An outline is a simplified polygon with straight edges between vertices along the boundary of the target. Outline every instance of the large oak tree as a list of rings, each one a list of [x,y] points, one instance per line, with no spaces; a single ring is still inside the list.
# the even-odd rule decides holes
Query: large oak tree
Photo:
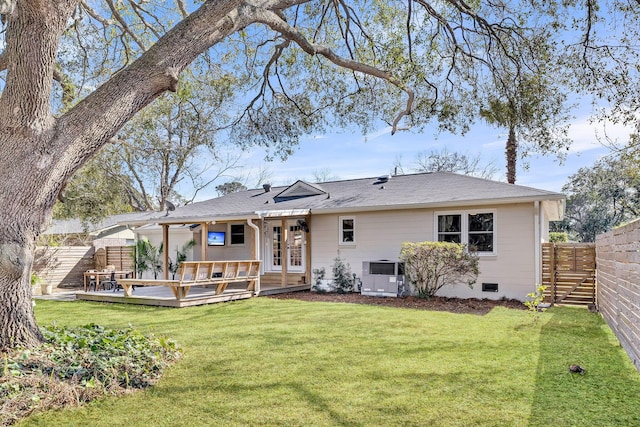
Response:
[[[0,103],[0,348],[37,345],[42,339],[32,310],[29,278],[37,238],[49,223],[56,198],[69,178],[110,140],[134,115],[166,91],[176,91],[180,73],[197,60],[226,75],[236,74],[244,84],[237,94],[243,105],[228,121],[229,135],[241,145],[261,144],[270,148],[274,155],[287,155],[301,134],[330,126],[358,126],[366,132],[376,118],[386,120],[394,128],[419,127],[435,117],[447,130],[469,125],[466,115],[478,110],[471,103],[480,75],[492,74],[507,61],[512,69],[537,69],[535,49],[517,49],[543,30],[525,27],[521,9],[511,9],[500,2],[429,1],[333,0],[206,0],[191,11],[185,2],[61,0],[1,0],[0,7],[4,27],[0,35],[0,77],[4,78]]]

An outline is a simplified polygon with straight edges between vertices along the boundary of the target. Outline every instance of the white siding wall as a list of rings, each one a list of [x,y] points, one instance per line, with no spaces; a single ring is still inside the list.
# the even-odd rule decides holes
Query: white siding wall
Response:
[[[169,240],[168,244],[169,252],[168,251],[169,257],[175,261],[176,248],[180,249],[183,245],[193,238],[193,233],[187,228],[178,229],[170,227],[169,230]],[[153,229],[149,229],[143,230],[137,233],[137,239],[141,239],[145,237],[155,246],[158,247],[162,244],[162,228],[155,228]],[[194,248],[187,252],[187,259],[193,259],[193,253],[198,248]],[[153,278],[153,272],[147,272],[143,273],[143,278]]]
[[[472,206],[456,209],[433,209],[370,212],[350,215],[312,215],[312,269],[325,268],[330,279],[333,261],[339,253],[340,257],[350,264],[352,272],[360,277],[362,273],[362,262],[385,259],[397,261],[402,241],[433,241],[435,232],[434,212],[473,211],[485,211],[490,210],[495,212],[495,234],[496,256],[480,257],[480,274],[477,282],[472,289],[465,285],[456,285],[443,288],[438,295],[451,297],[499,299],[503,297],[524,300],[527,293],[532,292],[535,288],[534,203],[477,207]],[[339,245],[338,226],[340,216],[355,216],[356,244],[351,246]],[[482,282],[499,283],[499,292],[482,292]]]
[[[239,260],[251,258],[251,250],[253,242],[253,230],[246,223],[244,224],[245,236],[245,241],[244,245],[230,245],[230,230],[227,223],[213,224],[208,226],[208,231],[221,231],[225,232],[225,246],[207,246],[207,251],[206,260]],[[201,261],[201,232],[199,227],[193,234],[193,238],[196,242],[192,260]]]

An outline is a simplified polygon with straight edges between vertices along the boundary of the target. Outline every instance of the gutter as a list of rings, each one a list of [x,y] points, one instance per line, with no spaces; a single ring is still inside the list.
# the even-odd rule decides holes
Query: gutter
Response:
[[[406,204],[388,205],[364,206],[360,207],[328,208],[317,207],[312,209],[315,214],[323,214],[346,213],[363,212],[384,211],[397,210],[420,209],[446,208],[457,207],[494,206],[507,204],[530,203],[540,203],[540,201],[556,201],[565,200],[565,195],[560,195],[556,197],[540,198],[525,197],[517,198],[493,199],[463,200],[453,201],[446,201],[434,203]]]
[[[257,259],[260,259],[260,230],[258,226],[252,222],[252,218],[247,218],[246,221],[250,228],[254,230],[255,234],[254,245],[254,249]],[[255,290],[254,292],[255,296],[259,296],[261,290],[260,287],[260,277],[257,278],[255,284]],[[264,267],[261,262],[260,271],[262,273]]]
[[[537,289],[537,286],[542,284],[541,267],[541,217],[540,213],[541,209],[541,205],[539,201],[535,201],[534,204],[534,260],[535,264],[534,268],[535,274],[535,285]]]

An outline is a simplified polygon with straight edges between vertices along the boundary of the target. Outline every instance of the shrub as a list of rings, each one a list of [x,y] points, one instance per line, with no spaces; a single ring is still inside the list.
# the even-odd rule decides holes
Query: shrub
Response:
[[[549,241],[552,243],[563,243],[568,242],[568,234],[565,232],[550,232],[549,235]]]
[[[529,313],[533,316],[534,322],[538,321],[540,317],[540,313],[546,311],[546,307],[540,307],[544,300],[544,292],[547,287],[543,285],[538,285],[535,292],[530,293],[526,295],[528,299],[523,303],[528,307]]]
[[[406,242],[402,244],[400,259],[405,263],[405,275],[416,291],[418,297],[427,298],[434,296],[438,290],[447,285],[452,285],[463,282],[471,288],[476,281],[479,273],[477,254],[468,252],[466,245],[447,242]]]
[[[349,264],[345,264],[339,255],[334,259],[334,264],[332,268],[333,274],[333,282],[334,290],[338,293],[345,293],[349,292],[353,290],[354,278],[351,272]]]
[[[323,293],[327,291],[323,285],[324,278],[325,280],[326,271],[324,267],[319,269],[315,269],[312,271],[313,275],[313,283],[311,286],[311,290],[316,292]]]
[[[121,394],[131,390],[146,387],[156,382],[165,368],[180,357],[181,351],[174,341],[151,335],[145,335],[131,328],[120,330],[107,329],[94,324],[69,329],[55,326],[41,328],[46,341],[41,347],[28,350],[19,350],[4,355],[3,368],[0,379],[0,419],[9,424],[35,411],[79,405],[105,394]]]

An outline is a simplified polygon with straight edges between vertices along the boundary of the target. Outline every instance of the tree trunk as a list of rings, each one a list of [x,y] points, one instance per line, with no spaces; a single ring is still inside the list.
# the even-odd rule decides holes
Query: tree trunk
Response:
[[[31,347],[39,344],[43,338],[36,323],[32,303],[32,291],[30,283],[30,275],[35,245],[12,243],[1,238],[0,246],[0,352],[19,346]]]
[[[5,49],[1,56],[7,71],[6,83],[0,97],[0,239],[0,350],[39,345],[43,338],[36,322],[32,305],[30,279],[37,239],[50,222],[54,203],[65,182],[114,135],[126,121],[166,90],[175,90],[178,74],[200,53],[250,22],[238,16],[236,9],[241,0],[225,0],[209,1],[163,37],[145,54],[56,120],[49,110],[56,54],[60,38],[77,0],[51,0],[44,2],[17,2],[16,10],[8,16]]]
[[[509,129],[508,139],[506,145],[507,176],[507,181],[511,184],[515,184],[516,178],[517,151],[517,142],[516,138],[515,129],[511,125]]]
[[[53,0],[45,2],[16,2],[14,11],[7,16],[6,45],[3,54],[7,70],[5,87],[0,98],[0,146],[3,152],[0,161],[0,256],[0,351],[20,346],[31,347],[41,342],[43,338],[38,328],[32,307],[30,278],[37,238],[50,219],[53,205],[57,196],[77,157],[67,156],[68,163],[60,162],[59,157],[65,153],[57,151],[56,124],[50,110],[50,101],[57,49],[61,35],[76,4],[74,0]]]

